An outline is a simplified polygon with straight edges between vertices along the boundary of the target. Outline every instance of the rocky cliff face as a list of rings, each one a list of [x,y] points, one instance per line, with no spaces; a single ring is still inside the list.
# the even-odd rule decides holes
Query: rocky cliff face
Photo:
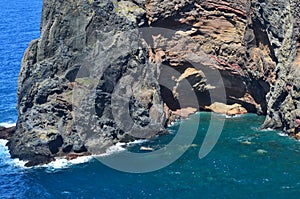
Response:
[[[50,161],[53,157],[73,153],[103,153],[108,147],[122,139],[131,139],[131,137],[140,137],[147,138],[163,131],[165,120],[158,82],[157,72],[148,59],[147,44],[139,35],[137,30],[138,24],[143,24],[144,11],[143,6],[130,2],[92,1],[79,0],[75,1],[64,1],[44,0],[41,28],[41,38],[31,42],[24,56],[19,80],[18,99],[19,118],[17,124],[17,131],[9,145],[13,157],[30,160],[29,165],[33,165]],[[122,115],[125,111],[117,111],[127,106],[130,113],[130,118]],[[118,100],[114,99],[114,106],[111,105],[113,94],[119,96]],[[124,11],[126,9],[133,9],[132,14]]]
[[[90,0],[64,1],[44,0],[41,28],[41,38],[31,42],[24,56],[19,79],[18,100],[19,117],[16,131],[10,140],[9,146],[12,156],[28,160],[30,165],[48,162],[54,157],[74,153],[102,153],[111,145],[121,140],[146,138],[162,132],[168,119],[172,118],[180,109],[191,110],[203,109],[214,102],[225,101],[229,104],[239,103],[250,112],[268,115],[264,127],[281,128],[292,135],[296,135],[300,130],[300,89],[299,72],[300,66],[299,8],[298,1],[263,0],[259,1],[233,0],[218,1],[214,0],[134,0],[130,1]],[[191,93],[196,96],[196,100],[191,100]],[[223,89],[227,94],[221,95]]]
[[[249,12],[250,15],[247,32],[248,40],[248,52],[250,57],[248,67],[251,66],[251,71],[249,73],[256,77],[255,73],[252,68],[254,67],[254,71],[259,71],[258,68],[261,68],[261,72],[265,71],[265,75],[269,80],[267,82],[270,86],[270,91],[267,95],[267,119],[262,127],[280,128],[292,135],[299,134],[300,102],[300,83],[299,79],[300,75],[299,50],[299,43],[300,39],[299,28],[299,21],[300,17],[299,12],[299,1],[281,1],[271,0],[260,2],[252,2]],[[262,55],[257,56],[256,51]],[[251,36],[256,40],[251,41]]]

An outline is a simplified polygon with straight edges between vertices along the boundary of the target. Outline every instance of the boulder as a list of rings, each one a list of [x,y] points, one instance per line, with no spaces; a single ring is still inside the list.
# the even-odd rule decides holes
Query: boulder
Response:
[[[240,106],[236,107],[227,111],[226,114],[227,115],[232,116],[236,115],[245,114],[247,113],[247,111],[244,107]]]
[[[189,115],[194,114],[197,110],[197,109],[192,107],[188,107],[186,108],[178,109],[178,110],[171,112],[175,115],[177,115],[183,118],[187,118]]]
[[[215,102],[209,106],[205,106],[205,109],[212,111],[216,113],[230,115],[230,116],[240,114],[246,114],[247,112],[247,110],[241,105],[236,103],[231,105],[224,104],[224,103]]]

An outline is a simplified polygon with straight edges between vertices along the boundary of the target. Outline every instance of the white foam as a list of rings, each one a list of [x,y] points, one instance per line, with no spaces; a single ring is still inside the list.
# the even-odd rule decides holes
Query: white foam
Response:
[[[128,143],[124,143],[120,142],[108,148],[104,154],[92,156],[81,156],[71,160],[68,160],[64,158],[57,158],[53,161],[47,164],[35,166],[33,167],[25,167],[26,161],[22,161],[18,159],[11,159],[10,156],[8,149],[6,145],[8,141],[6,140],[1,140],[0,138],[0,147],[4,149],[3,151],[1,150],[0,152],[5,155],[7,156],[7,163],[12,165],[16,167],[19,167],[24,169],[37,168],[46,168],[46,171],[51,172],[53,172],[59,169],[62,169],[67,168],[73,165],[85,163],[90,161],[93,157],[102,156],[106,156],[121,152],[126,150],[126,146],[144,143],[148,141],[149,140],[136,140]]]
[[[171,127],[175,125],[174,121],[173,123],[172,121],[171,123],[167,125],[167,127]]]
[[[225,118],[238,118],[242,116],[242,114],[230,115],[226,115],[225,113]]]
[[[25,167],[25,164],[28,162],[17,159],[11,159],[8,148],[6,145],[8,141],[0,139],[0,151],[1,155],[5,157],[6,160],[5,163],[10,165],[16,167],[24,169],[37,168],[47,168],[47,170],[53,170],[67,168],[73,165],[85,163],[89,161],[94,158],[91,156],[85,156],[77,157],[76,159],[68,160],[64,158],[58,158],[54,161],[47,164],[35,166],[33,167]]]
[[[1,146],[6,147],[6,145],[8,141],[6,140],[0,139],[0,145],[3,145]]]
[[[94,155],[95,158],[100,157],[102,157],[112,155],[118,153],[122,153],[120,152],[126,151],[126,147],[129,146],[141,144],[149,141],[150,140],[142,139],[141,140],[137,140],[130,142],[127,143],[119,142],[112,146],[107,149],[105,153],[97,155]]]
[[[275,130],[271,128],[268,128],[264,129],[258,129],[258,130],[263,132],[270,131],[275,131]]]
[[[187,118],[183,119],[184,118],[180,119],[176,119],[169,124],[168,123],[167,127],[171,127],[175,126],[180,125],[181,122],[185,120],[187,120]]]
[[[16,126],[16,123],[5,122],[2,122],[1,124],[0,122],[0,126],[2,126],[6,128],[10,128],[11,127]]]
[[[117,153],[119,153],[126,150],[124,147],[125,145],[126,147],[126,143],[119,142],[114,145],[108,148],[105,153],[98,155],[94,155],[95,158],[100,157],[111,155]]]
[[[12,159],[13,166],[18,167],[23,169],[27,169],[30,167],[25,167],[25,164],[29,161],[23,161],[17,158],[16,159]]]
[[[128,145],[133,145],[145,143],[149,141],[150,140],[145,139],[141,139],[139,140],[135,140],[131,142],[128,142],[127,145],[130,146]]]
[[[261,132],[272,132],[277,131],[271,128],[262,129],[259,127],[252,127],[250,128],[254,131]]]
[[[177,131],[175,130],[168,129],[168,133],[172,135],[176,134]]]
[[[71,160],[68,160],[64,158],[56,158],[55,161],[53,161],[47,164],[38,166],[35,166],[35,168],[42,167],[46,168],[51,171],[52,170],[62,169],[67,168],[73,165],[85,163],[90,161],[90,160],[94,158],[91,156],[81,156]]]
[[[11,157],[9,153],[8,147],[6,145],[8,141],[6,140],[0,139],[0,150],[1,148],[0,152],[2,156],[3,156],[5,161],[4,163],[12,166],[21,168],[25,168],[25,165],[27,162],[19,160],[20,159],[11,159]]]
[[[283,137],[287,137],[289,135],[283,132],[279,132],[278,135]]]

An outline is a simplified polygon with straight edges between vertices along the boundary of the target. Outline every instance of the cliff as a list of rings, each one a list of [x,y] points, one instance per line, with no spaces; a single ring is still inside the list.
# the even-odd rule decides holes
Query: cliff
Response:
[[[247,43],[249,47],[248,66],[250,66],[252,71],[261,68],[261,72],[267,72],[268,77],[272,77],[272,81],[268,82],[270,86],[270,90],[267,95],[267,117],[263,127],[266,128],[280,128],[292,136],[297,135],[300,131],[300,102],[300,83],[299,79],[300,75],[300,49],[299,47],[300,35],[299,31],[300,5],[299,1],[271,1],[265,1],[261,3],[251,3],[250,15],[247,34],[254,36],[256,44],[259,48],[260,58],[252,52],[256,52],[254,42],[248,39]],[[273,63],[275,63],[275,67],[271,67],[265,60],[266,49]],[[273,72],[274,76],[268,74]],[[253,74],[254,72],[249,72]]]
[[[226,0],[222,1],[210,0],[133,0],[129,1],[91,0],[64,1],[44,0],[40,38],[31,42],[24,55],[19,78],[18,101],[19,116],[16,131],[10,139],[9,146],[12,157],[17,157],[29,161],[28,166],[49,162],[55,157],[70,154],[95,154],[104,152],[108,147],[121,140],[126,141],[139,138],[148,138],[163,132],[167,121],[172,119],[178,110],[203,110],[214,102],[239,103],[250,112],[268,115],[263,127],[279,128],[294,136],[300,132],[300,89],[299,72],[300,67],[299,2],[295,0],[282,1],[276,0],[247,1],[243,0]]]

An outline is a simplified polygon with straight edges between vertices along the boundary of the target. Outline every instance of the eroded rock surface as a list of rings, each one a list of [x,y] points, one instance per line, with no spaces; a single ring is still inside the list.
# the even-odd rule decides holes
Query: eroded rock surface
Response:
[[[187,69],[194,68],[199,74],[204,71],[207,75],[209,70],[217,70],[221,75],[226,91],[226,104],[240,103],[247,111],[268,115],[263,128],[280,128],[292,135],[300,131],[298,126],[299,112],[299,69],[299,2],[294,0],[284,1],[275,0],[249,1],[228,1],[201,0],[195,1],[171,1],[149,0],[146,6],[149,10],[147,14],[150,26],[164,27],[177,30],[175,35],[167,37],[162,34],[156,36],[153,40],[154,51],[153,60],[161,60],[166,65],[176,68],[184,76]],[[217,81],[211,81],[203,75],[191,75],[185,78],[194,86],[194,90],[197,94],[200,109],[220,100],[216,97],[213,101],[209,93],[218,89]],[[171,77],[165,77],[171,81],[175,80],[176,90],[171,93],[175,96],[185,96],[185,89],[180,90],[178,84],[179,75],[174,79],[172,73]],[[169,107],[175,107],[173,98],[162,95]],[[188,56],[193,53],[197,55],[197,60],[193,60]],[[170,11],[171,6],[175,9]]]
[[[71,153],[91,153],[96,154],[103,153],[110,146],[123,139],[148,138],[164,130],[165,119],[158,81],[157,72],[148,59],[147,44],[139,35],[137,28],[143,23],[145,10],[141,4],[124,1],[118,2],[106,1],[60,1],[44,0],[41,30],[41,38],[31,42],[24,56],[19,80],[18,99],[19,116],[16,133],[10,141],[9,145],[12,156],[28,160],[30,165],[45,163],[57,156],[61,156]]]
[[[239,104],[236,103],[231,105],[228,105],[221,103],[216,102],[212,104],[209,106],[204,107],[208,110],[212,111],[216,113],[229,115],[230,116],[242,114],[246,114],[247,112],[247,110]]]
[[[271,67],[262,60],[261,67],[265,68],[265,73],[270,72],[275,74],[266,76],[272,81],[270,91],[267,96],[268,109],[267,114],[267,118],[264,124],[264,127],[277,128],[281,128],[289,134],[293,135],[299,132],[297,125],[297,121],[300,117],[300,97],[299,92],[300,84],[299,45],[300,35],[299,33],[300,5],[299,1],[292,0],[288,1],[271,0],[260,3],[252,2],[250,13],[251,13],[253,27],[260,26],[259,30],[263,32],[262,34],[266,37],[265,41],[270,56],[275,64],[275,67]],[[261,46],[262,42],[258,40],[258,41]]]

